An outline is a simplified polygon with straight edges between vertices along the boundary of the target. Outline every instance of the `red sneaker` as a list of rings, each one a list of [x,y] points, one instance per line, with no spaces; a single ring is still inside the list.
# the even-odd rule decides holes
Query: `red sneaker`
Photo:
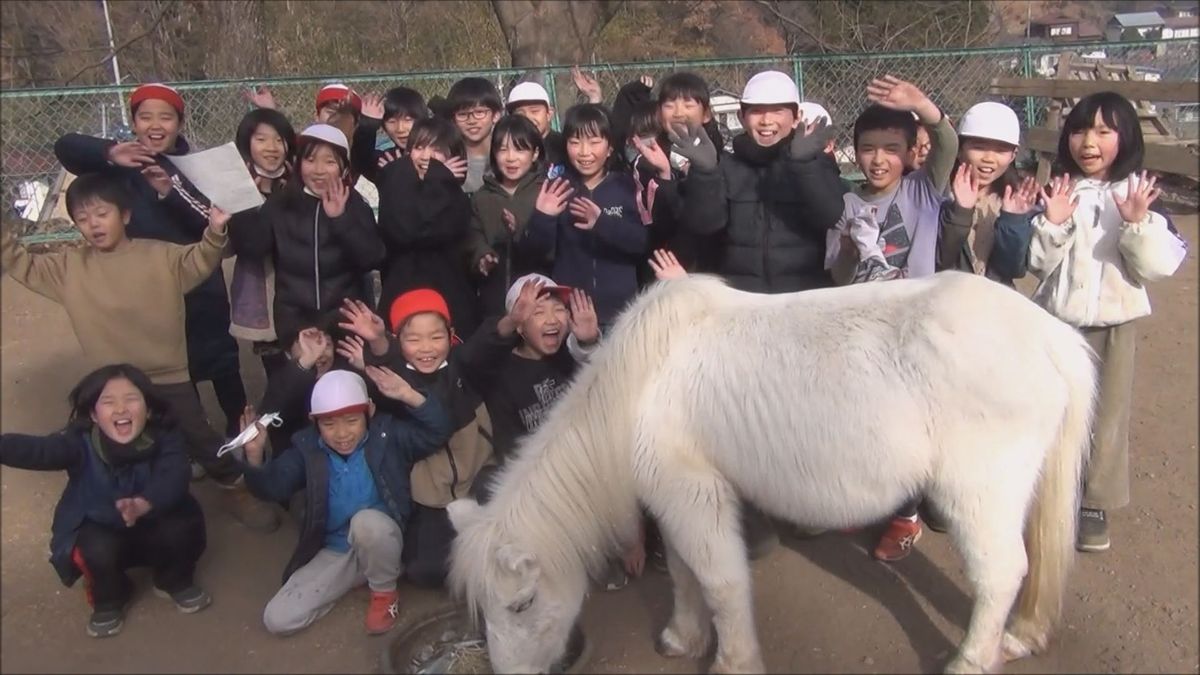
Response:
[[[909,555],[922,534],[923,530],[920,520],[911,521],[905,518],[893,518],[873,552],[874,557],[879,560],[890,562],[901,560]]]
[[[385,633],[394,628],[398,615],[398,592],[394,590],[385,592],[378,592],[372,591],[365,622],[367,633],[374,635]]]

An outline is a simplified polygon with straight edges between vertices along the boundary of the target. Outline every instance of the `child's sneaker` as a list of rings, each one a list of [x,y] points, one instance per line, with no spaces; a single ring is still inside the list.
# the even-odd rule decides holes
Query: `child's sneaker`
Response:
[[[366,629],[369,634],[374,635],[386,633],[394,627],[398,616],[398,590],[381,592],[372,591],[365,621]]]
[[[93,611],[86,628],[87,633],[90,637],[97,638],[103,638],[117,635],[121,630],[123,626],[123,610],[105,610],[103,611]]]
[[[885,531],[873,553],[874,557],[879,560],[889,562],[898,561],[907,557],[922,534],[922,526],[919,519],[911,520],[901,517],[892,519],[887,530]]]
[[[183,613],[195,613],[209,606],[212,601],[211,596],[204,590],[195,584],[183,590],[175,593],[169,593],[155,586],[154,591],[156,596],[174,601],[179,611]]]
[[[1083,552],[1101,552],[1109,549],[1111,544],[1108,529],[1105,510],[1099,509],[1080,508],[1076,549]]]

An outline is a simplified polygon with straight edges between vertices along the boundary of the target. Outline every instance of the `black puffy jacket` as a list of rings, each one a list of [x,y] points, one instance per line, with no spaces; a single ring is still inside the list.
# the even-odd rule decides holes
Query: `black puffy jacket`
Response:
[[[722,155],[715,171],[704,171],[693,165],[683,183],[684,209],[683,226],[699,236],[719,235],[717,272],[724,276],[733,287],[751,292],[782,293],[832,286],[832,279],[824,269],[826,230],[835,225],[842,213],[845,188],[833,159],[823,154],[808,160],[791,159],[785,138],[778,152],[767,162],[755,162],[738,152],[739,143],[735,142],[733,153]]]
[[[271,196],[254,217],[241,218],[231,223],[230,236],[236,254],[261,259],[269,256],[273,260],[276,270],[274,312],[278,335],[286,335],[307,318],[337,308],[345,298],[360,299],[373,306],[372,298],[364,298],[362,278],[365,273],[378,267],[383,258],[384,248],[377,229],[372,209],[355,190],[351,190],[344,212],[337,218],[327,217],[319,199],[293,188]]]

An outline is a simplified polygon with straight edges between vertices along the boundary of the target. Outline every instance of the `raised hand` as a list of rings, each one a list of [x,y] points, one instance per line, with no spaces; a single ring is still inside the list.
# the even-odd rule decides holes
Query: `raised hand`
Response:
[[[359,371],[365,370],[364,346],[365,344],[362,338],[357,335],[351,335],[338,341],[335,349],[336,353],[346,359],[350,366]]]
[[[795,132],[790,143],[790,154],[793,159],[804,160],[812,159],[823,152],[828,143],[836,134],[836,128],[829,125],[826,118],[822,117],[812,124],[804,125],[802,120]]]
[[[1052,178],[1048,191],[1043,188],[1039,188],[1039,194],[1041,203],[1044,208],[1044,216],[1049,223],[1056,225],[1061,225],[1070,219],[1078,202],[1078,196],[1072,194],[1073,190],[1072,182],[1068,173],[1061,176]]]
[[[915,85],[888,74],[881,78],[873,79],[867,87],[867,96],[869,100],[885,107],[898,110],[918,112],[921,107],[930,102],[925,93]]]
[[[154,153],[137,141],[131,141],[116,144],[107,149],[106,155],[108,160],[116,165],[131,168],[143,167],[155,163]]]
[[[244,98],[253,105],[258,108],[269,109],[276,109],[276,103],[274,99],[273,94],[267,86],[260,86],[244,92]]]
[[[371,92],[363,95],[362,99],[361,112],[362,116],[374,119],[381,120],[384,113],[384,107],[383,98],[378,92]]]
[[[649,89],[653,88],[655,80],[654,80],[653,76],[644,74],[639,77],[639,81],[645,86]]]
[[[531,316],[536,306],[537,300],[545,286],[545,282],[538,280],[530,280],[525,282],[507,316],[516,325],[520,325]]]
[[[560,178],[553,181],[544,181],[542,185],[535,203],[536,210],[549,216],[558,216],[566,209],[569,197],[574,191],[567,180]]]
[[[399,148],[393,148],[393,149],[383,152],[377,162],[377,166],[380,170],[399,159],[403,156],[403,151]]]
[[[581,290],[577,288],[571,291],[569,302],[570,313],[568,320],[569,329],[579,342],[585,344],[591,344],[600,338],[598,319],[592,300]]]
[[[687,159],[690,164],[706,171],[713,171],[717,165],[717,151],[708,135],[700,125],[691,125],[675,124],[667,131],[673,146],[673,150]]]
[[[162,198],[171,192],[173,185],[170,175],[159,165],[155,163],[149,165],[142,169],[141,173],[146,180]]]
[[[218,234],[226,234],[227,226],[231,216],[214,204],[209,207],[209,218],[208,227]]]
[[[641,222],[645,226],[650,226],[653,222],[653,208],[656,194],[659,183],[652,177],[647,188],[643,189],[640,180],[635,180],[635,201]],[[645,198],[643,201],[643,194],[645,194]]]
[[[1009,213],[1018,214],[1026,214],[1032,209],[1038,198],[1038,187],[1036,181],[1033,177],[1027,177],[1019,183],[1015,190],[1012,185],[1006,186],[1002,201],[1002,210]]]
[[[424,403],[425,397],[414,389],[402,378],[388,367],[367,366],[365,370],[367,376],[372,380],[383,395],[402,402],[411,407],[416,407]]]
[[[349,195],[350,188],[345,185],[343,181],[335,179],[327,183],[326,187],[321,196],[321,200],[324,212],[329,218],[338,218],[344,214]]]
[[[124,498],[116,500],[115,504],[117,509],[121,515],[126,527],[133,527],[139,519],[150,511],[152,507],[150,503],[142,496],[133,496],[135,497]]]
[[[1161,195],[1161,189],[1156,187],[1157,177],[1147,175],[1147,171],[1142,171],[1140,177],[1131,174],[1127,180],[1128,186],[1124,198],[1120,195],[1118,190],[1113,190],[1113,199],[1123,220],[1127,223],[1139,223],[1146,217],[1150,205]]]
[[[310,369],[324,356],[330,338],[324,332],[317,328],[310,327],[301,331],[297,338],[298,351],[297,362],[303,369]]]
[[[497,266],[499,261],[497,255],[491,251],[481,257],[477,265],[477,268],[481,276],[487,277],[493,269]]]
[[[507,209],[502,209],[502,219],[505,226],[510,234],[516,234],[516,220],[514,214]]]
[[[592,230],[596,224],[601,213],[600,207],[593,201],[584,197],[578,197],[571,200],[570,205],[570,213],[577,219],[572,223],[576,227],[583,230]]]
[[[966,209],[974,209],[978,198],[978,182],[971,167],[964,161],[959,166],[953,177],[951,187],[954,200],[959,207]]]
[[[684,267],[680,264],[676,257],[671,251],[664,249],[657,249],[653,253],[649,261],[650,267],[654,272],[657,280],[662,281],[686,278],[688,274]]]
[[[669,180],[671,176],[671,167],[669,159],[663,150],[655,140],[645,140],[638,136],[634,136],[632,140],[637,150],[642,156],[653,168],[657,170],[659,177],[664,180]]]
[[[603,102],[602,88],[595,78],[581,71],[578,65],[573,67],[571,74],[575,85],[581,94],[585,95],[589,103],[597,104]]]
[[[468,169],[468,160],[464,157],[455,156],[446,159],[443,163],[444,165],[456,179],[461,180],[466,176]]]
[[[259,416],[252,405],[247,405],[244,409],[241,419],[241,430],[244,431],[252,426],[257,426],[258,432],[254,438],[246,442],[242,447],[244,451],[246,462],[252,466],[261,466],[264,460],[267,435],[265,427],[257,422]]]
[[[347,321],[338,324],[339,328],[357,335],[370,342],[386,336],[386,326],[383,319],[375,313],[362,301],[346,298],[338,311]]]

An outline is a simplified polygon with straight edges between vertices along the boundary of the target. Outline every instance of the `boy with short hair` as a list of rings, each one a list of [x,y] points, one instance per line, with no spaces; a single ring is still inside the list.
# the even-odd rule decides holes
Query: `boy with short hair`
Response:
[[[559,132],[553,130],[552,126],[555,110],[550,100],[548,92],[537,82],[523,82],[516,85],[509,94],[505,109],[508,115],[519,115],[527,118],[535,125],[542,137],[545,154],[541,163],[549,169],[558,166],[563,166],[566,161],[566,153],[565,140]]]
[[[491,137],[492,129],[504,110],[499,92],[491,82],[481,77],[465,77],[454,83],[447,95],[447,110],[462,135],[467,150],[468,172],[462,189],[470,195],[482,187],[484,176],[489,173]]]
[[[375,149],[378,132],[382,129],[395,148],[386,152],[388,161],[404,156],[407,152],[407,139],[415,123],[430,116],[430,110],[420,93],[408,87],[394,87],[381,96],[371,92],[363,98],[362,111],[359,123],[354,132],[351,150],[351,157],[355,172],[373,183],[377,183],[380,164],[384,159],[385,152]]]
[[[868,85],[868,97],[873,103],[860,114],[853,125],[856,160],[866,179],[858,191],[845,194],[842,216],[827,237],[826,267],[840,283],[895,278],[900,276],[919,277],[932,275],[935,270],[939,213],[958,147],[957,135],[941,110],[916,86],[889,75]],[[932,147],[924,167],[905,173],[915,159],[918,122],[931,130]]]
[[[293,446],[268,462],[264,457],[265,432],[259,425],[259,435],[245,445],[246,481],[252,492],[264,500],[284,502],[304,488],[305,512],[297,545],[284,573],[284,584],[264,608],[263,621],[268,631],[281,636],[298,632],[324,616],[343,595],[365,582],[372,590],[365,623],[369,634],[381,634],[393,628],[398,614],[397,580],[400,576],[403,528],[411,510],[410,474],[413,465],[437,450],[450,437],[449,418],[437,399],[424,397],[390,369],[369,367],[365,370],[384,396],[404,403],[410,416],[401,420],[375,410],[362,377],[347,370],[330,370],[316,382],[309,407],[313,425],[293,437]],[[243,419],[244,429],[256,423],[256,412],[248,406]]]
[[[225,440],[210,426],[190,376],[185,323],[185,294],[205,281],[220,264],[227,240],[226,227],[230,216],[214,206],[209,208],[209,223],[199,243],[184,245],[126,236],[133,200],[121,176],[107,172],[79,175],[66,190],[66,207],[87,245],[34,255],[20,245],[9,226],[0,233],[0,266],[21,285],[63,306],[90,365],[129,363],[144,371],[170,406],[186,439],[190,455],[224,488],[228,508],[257,524],[258,529],[271,530],[279,524],[275,512],[248,495],[240,480],[241,471],[233,459],[217,458],[216,453]]]

